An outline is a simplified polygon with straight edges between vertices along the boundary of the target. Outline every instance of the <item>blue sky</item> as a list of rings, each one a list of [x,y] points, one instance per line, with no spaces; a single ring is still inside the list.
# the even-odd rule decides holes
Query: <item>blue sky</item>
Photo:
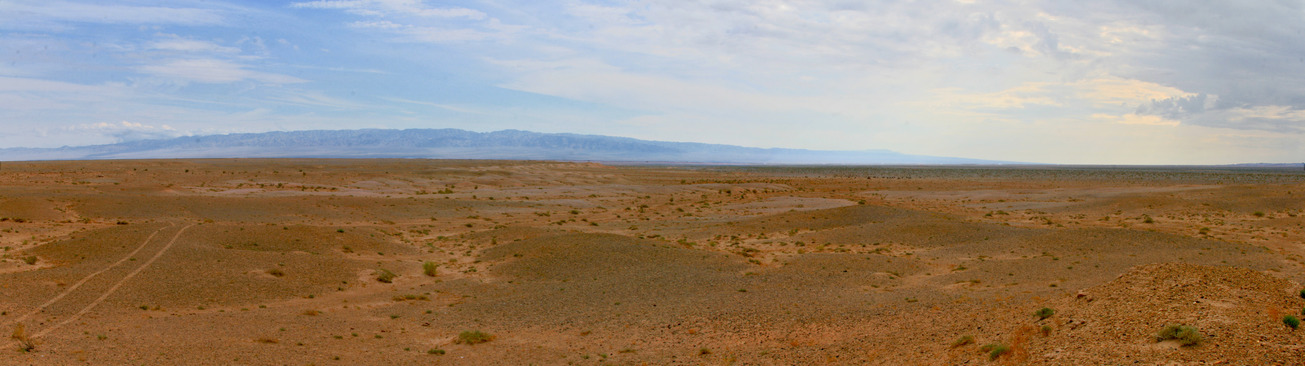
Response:
[[[507,1],[334,0],[326,1],[131,1],[103,2],[0,0],[0,128],[0,147],[58,147],[188,135],[316,129],[401,128],[519,129],[770,147],[849,150],[888,149],[906,153],[1031,162],[1117,164],[1203,164],[1305,161],[1305,3],[1298,1],[863,1]]]

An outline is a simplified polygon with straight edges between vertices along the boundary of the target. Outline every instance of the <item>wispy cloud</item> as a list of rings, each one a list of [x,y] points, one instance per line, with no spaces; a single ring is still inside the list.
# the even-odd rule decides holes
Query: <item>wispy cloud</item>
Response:
[[[314,9],[324,9],[343,10],[354,14],[368,16],[407,15],[423,17],[458,18],[464,18],[477,20],[486,18],[486,14],[478,10],[456,7],[435,7],[427,6],[422,0],[320,0],[318,1],[297,2],[290,4],[291,8]]]
[[[384,98],[387,100],[410,104],[421,105],[439,108],[460,113],[475,114],[490,114],[485,111],[477,109],[446,104],[428,102],[399,98]]]
[[[179,38],[174,36],[167,39],[159,40],[149,44],[150,49],[187,52],[236,53],[241,52],[240,48],[221,46],[211,42]]]
[[[841,0],[568,1],[294,0],[288,3],[136,0],[125,2],[0,0],[0,49],[0,122],[65,126],[114,121],[173,126],[179,131],[249,131],[306,127],[410,127],[519,128],[767,146],[849,149],[884,148],[913,153],[1024,161],[1156,163],[1274,161],[1305,154],[1305,56],[1303,3],[1288,1],[1198,2],[1129,1],[1063,2],[925,0],[861,2]],[[0,146],[26,142],[33,135],[0,136]],[[78,130],[51,130],[50,140],[71,139]]]
[[[522,30],[524,26],[503,24],[500,20],[488,17],[486,13],[474,9],[455,7],[436,7],[430,6],[419,0],[360,0],[352,1],[323,0],[291,3],[290,7],[300,9],[337,10],[364,17],[369,20],[350,21],[347,25],[352,28],[386,32],[394,36],[394,40],[403,42],[440,43],[475,41],[505,38]]]
[[[272,84],[289,84],[306,82],[307,80],[285,75],[248,70],[247,66],[228,61],[216,59],[179,59],[162,62],[158,64],[145,65],[138,68],[140,72],[147,74],[185,82],[214,83],[229,83],[241,81],[254,81]]]
[[[82,132],[99,134],[111,137],[117,142],[175,137],[185,135],[169,125],[151,125],[127,121],[120,121],[115,123],[103,122],[76,125],[62,128],[66,132]]]
[[[9,26],[38,25],[56,22],[97,23],[106,24],[162,24],[207,25],[220,24],[225,20],[220,11],[213,9],[189,7],[154,6],[112,5],[63,1],[54,0],[50,1],[11,0],[0,3],[0,24],[9,24]]]

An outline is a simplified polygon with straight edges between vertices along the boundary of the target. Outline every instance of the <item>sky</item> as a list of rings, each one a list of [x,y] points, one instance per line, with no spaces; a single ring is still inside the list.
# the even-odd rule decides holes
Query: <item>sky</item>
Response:
[[[125,1],[0,0],[0,148],[73,146],[192,135],[326,129],[395,128],[456,128],[482,132],[514,129],[754,146],[832,150],[886,149],[912,154],[1045,163],[1088,164],[1212,164],[1305,161],[1305,1],[1032,1],[931,0],[909,1],[806,0],[625,1],[401,0],[226,1],[212,0]]]

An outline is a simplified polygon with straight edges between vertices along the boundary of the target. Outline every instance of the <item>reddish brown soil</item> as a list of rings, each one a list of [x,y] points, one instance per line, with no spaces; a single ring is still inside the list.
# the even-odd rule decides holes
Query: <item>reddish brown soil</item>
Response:
[[[1035,168],[797,168],[639,167],[541,162],[393,160],[240,160],[7,162],[0,171],[0,322],[6,336],[20,323],[36,347],[20,353],[17,341],[4,341],[0,364],[339,364],[886,364],[1289,364],[1305,362],[1305,330],[1290,330],[1281,319],[1305,308],[1298,292],[1305,277],[1305,173],[1283,170]],[[1195,325],[1206,337],[1194,347],[1155,339],[1164,324]],[[459,333],[475,329],[493,336],[486,344],[459,343]],[[990,343],[1010,348],[994,358],[980,348]],[[1042,306],[1057,310],[1045,320],[1032,315]],[[376,280],[384,270],[398,275],[389,284]],[[426,262],[437,267],[433,277],[422,273]]]

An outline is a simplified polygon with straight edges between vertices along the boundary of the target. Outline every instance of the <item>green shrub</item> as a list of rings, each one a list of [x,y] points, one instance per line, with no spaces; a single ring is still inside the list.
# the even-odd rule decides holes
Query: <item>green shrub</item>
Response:
[[[438,265],[433,262],[428,261],[423,263],[423,272],[425,275],[433,277],[437,275],[437,271]]]
[[[493,335],[476,330],[474,331],[464,331],[459,334],[455,343],[473,345],[488,342],[494,339]]]
[[[964,335],[952,343],[951,346],[953,348],[959,347],[975,343],[974,337],[970,335]]]
[[[392,283],[393,279],[398,276],[392,272],[385,269],[379,269],[376,271],[377,279],[378,281],[384,283]]]
[[[431,349],[427,351],[428,354],[437,355],[443,355],[446,353],[445,350],[441,349]]]
[[[1282,320],[1285,325],[1294,330],[1298,328],[1301,322],[1300,319],[1295,316],[1291,315],[1285,315]]]
[[[995,360],[1005,354],[1010,352],[1010,347],[1006,345],[998,343],[991,343],[993,344],[988,344],[981,347],[980,350],[989,353],[990,360]]]
[[[38,259],[38,257],[34,256],[27,256],[22,259],[24,263],[28,264],[29,265],[33,265],[37,263]]]
[[[1173,340],[1177,340],[1181,345],[1186,346],[1196,345],[1203,339],[1203,335],[1193,326],[1174,324],[1168,324],[1156,335],[1157,341]]]
[[[1045,319],[1054,315],[1055,314],[1055,310],[1045,307],[1035,311],[1034,315],[1038,317],[1040,320]]]
[[[1299,296],[1303,299],[1305,299],[1305,289],[1301,289],[1299,292]]]

